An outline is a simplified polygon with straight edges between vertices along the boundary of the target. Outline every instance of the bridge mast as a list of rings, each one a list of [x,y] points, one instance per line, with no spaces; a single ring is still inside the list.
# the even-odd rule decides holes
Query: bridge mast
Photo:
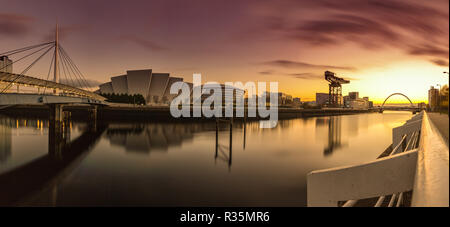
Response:
[[[59,57],[59,42],[58,25],[56,22],[55,37],[55,49],[54,56],[55,54],[54,63],[54,81],[55,83],[59,83],[59,65],[58,61]],[[56,89],[54,89],[53,92],[55,94],[57,93]]]

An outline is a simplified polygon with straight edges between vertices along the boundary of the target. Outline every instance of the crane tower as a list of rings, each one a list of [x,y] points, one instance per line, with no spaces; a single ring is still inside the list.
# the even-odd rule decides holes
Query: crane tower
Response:
[[[335,76],[336,74],[332,72],[328,71],[325,71],[325,78],[329,83],[329,92],[328,105],[331,107],[342,107],[343,103],[342,102],[342,84],[347,84],[351,81]]]

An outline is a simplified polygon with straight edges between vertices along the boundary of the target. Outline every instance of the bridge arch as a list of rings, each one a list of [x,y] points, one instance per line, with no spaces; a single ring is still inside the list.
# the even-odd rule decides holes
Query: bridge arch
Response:
[[[405,95],[401,93],[394,93],[390,95],[384,100],[384,101],[381,107],[385,107],[384,106],[387,100],[391,97],[395,95],[400,95],[406,98],[410,102],[411,106],[414,106],[411,100]]]

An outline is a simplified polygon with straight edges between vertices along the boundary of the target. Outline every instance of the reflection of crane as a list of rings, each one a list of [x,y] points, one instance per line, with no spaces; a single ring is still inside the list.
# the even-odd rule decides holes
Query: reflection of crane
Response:
[[[342,78],[338,77],[335,76],[335,73],[329,71],[325,71],[325,79],[330,83],[329,86],[329,94],[328,105],[331,107],[341,107],[342,105],[342,88],[341,84],[347,84],[351,82]]]
[[[328,145],[324,150],[324,156],[326,156],[332,154],[334,150],[341,148],[343,145],[341,141],[341,118],[336,116],[330,116],[328,120]]]

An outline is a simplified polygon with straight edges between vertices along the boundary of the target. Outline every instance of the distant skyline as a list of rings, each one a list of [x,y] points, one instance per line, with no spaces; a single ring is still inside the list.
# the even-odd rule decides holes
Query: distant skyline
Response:
[[[192,81],[192,73],[201,73],[204,80],[220,82],[233,81],[279,81],[279,90],[307,101],[315,100],[315,92],[328,92],[328,86],[322,75],[325,70],[336,72],[339,76],[350,79],[351,83],[343,86],[344,96],[350,91],[359,91],[360,96],[366,96],[378,103],[392,93],[401,92],[411,98],[413,102],[427,101],[428,89],[432,86],[448,84],[448,77],[441,72],[449,70],[449,0],[420,1],[416,0],[249,0],[242,1],[226,0],[162,0],[140,1],[98,0],[94,1],[18,0],[12,1],[0,0],[0,52],[52,40],[56,20],[60,26],[61,43],[87,77],[94,82],[107,82],[111,76],[121,75],[127,70],[152,68],[156,72],[167,72],[176,77],[183,77],[185,81]],[[41,65],[30,72],[41,75],[47,75],[48,65]],[[407,101],[399,98],[392,100],[402,102]]]

